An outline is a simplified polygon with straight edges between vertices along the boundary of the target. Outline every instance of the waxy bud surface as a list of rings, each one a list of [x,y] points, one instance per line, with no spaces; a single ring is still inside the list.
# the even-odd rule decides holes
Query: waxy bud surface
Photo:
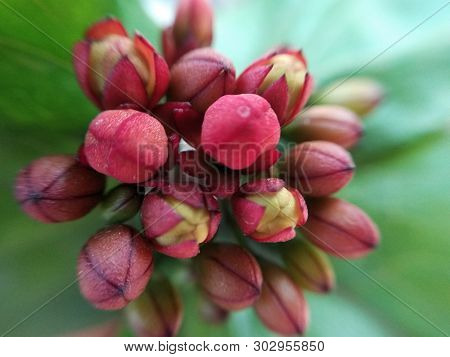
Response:
[[[166,162],[168,155],[168,140],[163,126],[157,119],[145,113],[130,110],[115,110],[105,111],[96,116],[90,125],[85,138],[84,151],[90,165],[97,171],[113,177],[124,183],[136,183],[145,181],[150,177]]]
[[[275,149],[280,139],[280,127],[276,115],[266,100],[258,95],[250,94],[230,95],[224,96],[217,100],[206,112],[202,128],[201,139],[201,148],[216,161],[232,169],[244,169],[249,167],[257,161],[260,156]]]
[[[98,309],[109,310],[114,310],[123,308],[131,301],[137,298],[144,290],[150,278],[153,268],[152,252],[150,246],[136,230],[126,225],[116,225],[104,229],[92,236],[83,247],[78,258],[78,279],[81,292],[86,299]]]
[[[239,192],[233,195],[231,203],[235,218],[242,231],[253,239],[260,242],[281,242],[289,240],[295,237],[295,227],[303,225],[306,221],[308,216],[308,211],[304,200],[300,193],[295,189],[290,189],[286,187],[284,181],[279,179],[272,178],[261,180],[246,184],[241,187]]]
[[[260,294],[262,282],[262,274],[258,262],[248,251],[237,245],[231,244],[208,244],[202,251],[196,260],[196,270],[198,274],[199,283],[208,298],[216,304],[226,310],[238,310],[249,306],[253,304]]]
[[[192,183],[187,184],[161,184],[157,190],[148,194],[144,199],[141,209],[141,217],[146,236],[151,242],[156,251],[177,258],[189,258],[199,254],[199,245],[207,242],[212,239],[217,231],[221,218],[220,212],[217,200],[210,194],[203,192],[200,187]]]
[[[262,264],[263,280],[261,295],[254,305],[255,310],[258,316],[264,324],[270,329],[282,335],[296,335],[303,334],[306,329],[309,322],[309,310],[302,291],[289,276],[285,271],[278,267],[270,264]]]
[[[138,194],[136,186],[123,184],[115,187],[106,194],[101,203],[102,215],[109,223],[118,223],[126,221],[136,215],[141,205],[142,197]]]
[[[181,324],[183,315],[183,308],[180,295],[167,278],[160,276],[154,276],[144,292],[140,297],[129,304],[125,310],[127,319],[130,326],[137,336],[144,337],[171,337],[176,336]]]
[[[174,24],[163,31],[162,36],[163,53],[166,60],[171,67],[183,54],[198,48],[210,46],[212,42],[213,22],[213,13],[208,0],[181,0],[179,3]]]
[[[140,34],[136,33],[131,39],[119,20],[112,18],[107,18],[94,24],[87,30],[84,40],[77,43],[73,51],[73,59],[76,76],[83,91],[100,109],[115,109],[121,106],[126,106],[130,105],[142,108],[151,108],[157,104],[167,89],[169,82],[169,70],[167,64],[148,41]]]
[[[318,105],[310,107],[306,110],[290,125],[286,131],[287,136],[294,141],[299,142],[319,140],[332,142],[346,148],[351,148],[357,144],[363,133],[363,129],[362,124],[358,117],[355,113],[344,107],[328,105]]]
[[[374,249],[379,243],[379,233],[378,229],[367,214],[358,207],[341,199],[328,197],[313,200],[307,203],[310,212],[308,221],[301,230],[309,241],[327,253],[342,258],[358,258],[366,255]]]
[[[287,155],[285,164],[280,169],[283,178],[292,186],[297,188],[302,194],[315,197],[320,196],[326,196],[336,192],[343,188],[352,179],[355,166],[350,153],[340,146],[331,142],[321,141],[309,141],[295,146]]]
[[[317,100],[322,104],[338,105],[348,108],[360,116],[364,116],[370,113],[381,101],[384,95],[384,90],[380,83],[370,78],[349,78],[351,79],[337,80],[336,82],[332,83],[317,93]]]
[[[326,293],[334,288],[335,282],[334,272],[327,256],[312,245],[304,240],[294,240],[292,243],[283,248],[283,259],[287,267],[287,271],[293,280],[300,286],[306,289],[319,293]]]
[[[168,95],[171,101],[190,102],[193,108],[200,113],[204,113],[212,103],[222,96],[233,92],[235,85],[235,70],[233,65],[229,59],[209,48],[202,48],[190,52],[185,55],[172,66],[170,83]]]
[[[311,75],[307,71],[307,63],[301,51],[292,50],[287,48],[282,48],[266,55],[249,66],[238,78],[236,84],[236,93],[249,93],[258,94],[264,97],[270,104],[277,115],[281,126],[284,126],[290,123],[306,103],[313,89],[313,80]]]
[[[70,155],[57,155],[43,157],[32,162],[25,168],[20,171],[16,179],[15,188],[15,196],[21,207],[30,217],[45,223],[51,223],[75,220],[87,214],[100,202],[105,185],[105,177],[84,165]]]

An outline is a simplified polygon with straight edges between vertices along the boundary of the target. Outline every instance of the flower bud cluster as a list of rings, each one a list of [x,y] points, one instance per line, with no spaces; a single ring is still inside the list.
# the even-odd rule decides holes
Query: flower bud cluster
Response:
[[[101,111],[90,122],[83,142],[75,155],[46,156],[34,161],[18,174],[14,193],[22,209],[34,219],[48,223],[69,221],[83,217],[98,204],[106,226],[90,237],[81,250],[78,260],[78,279],[81,293],[95,308],[109,310],[125,308],[126,319],[137,336],[174,336],[181,329],[183,306],[175,283],[176,273],[167,278],[159,271],[152,277],[155,251],[159,261],[172,261],[166,257],[184,259],[183,269],[192,266],[192,280],[202,291],[204,319],[213,323],[222,323],[231,311],[252,307],[263,324],[274,332],[285,335],[303,334],[307,327],[310,313],[302,289],[320,293],[328,292],[336,285],[333,269],[325,253],[344,259],[357,258],[367,254],[380,242],[377,227],[361,209],[351,203],[330,196],[345,187],[353,177],[355,165],[348,149],[355,146],[361,137],[362,127],[360,116],[367,114],[381,98],[381,90],[375,82],[367,80],[350,80],[332,95],[319,97],[320,103],[302,111],[313,91],[313,79],[302,51],[285,47],[274,50],[253,62],[238,77],[231,60],[209,47],[212,41],[212,10],[207,0],[180,0],[174,23],[162,32],[163,57],[139,32],[130,37],[118,19],[107,18],[92,25],[74,48],[73,55],[75,73],[82,91]],[[268,255],[281,254],[276,264],[255,256],[258,243],[282,243]],[[116,180],[114,187],[104,194],[107,178]],[[214,240],[223,217],[221,239]],[[297,143],[291,149],[286,139]]]

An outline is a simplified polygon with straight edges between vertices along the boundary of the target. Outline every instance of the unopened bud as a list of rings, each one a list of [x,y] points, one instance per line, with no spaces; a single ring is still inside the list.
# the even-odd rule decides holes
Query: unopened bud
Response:
[[[296,335],[303,334],[306,329],[309,322],[309,312],[307,304],[302,291],[289,276],[286,272],[277,266],[266,263],[262,264],[263,280],[261,295],[254,305],[255,310],[258,316],[264,324],[270,329],[282,335]]]
[[[92,236],[83,247],[78,258],[78,279],[81,292],[86,299],[98,309],[111,310],[121,309],[131,301],[137,298],[144,290],[149,280],[153,270],[153,263],[152,252],[149,245],[135,229],[125,225],[116,225],[104,229]]]
[[[307,71],[307,63],[301,51],[294,50],[286,48],[282,48],[272,52],[250,65],[238,78],[236,85],[236,93],[252,93],[261,95],[269,102],[275,112],[282,127],[290,123],[305,104],[311,93],[313,86],[313,80],[311,76]]]
[[[111,223],[118,223],[126,221],[136,215],[141,205],[142,199],[140,195],[138,194],[136,186],[123,184],[115,187],[108,192],[103,199],[101,205],[103,218]]]
[[[144,292],[140,297],[129,304],[125,310],[127,319],[130,326],[137,336],[144,337],[169,337],[176,336],[181,324],[183,315],[183,307],[181,302],[181,298],[175,288],[167,278],[160,276],[154,276]]]
[[[85,40],[78,42],[74,48],[73,58],[76,75],[79,83],[86,96],[90,99],[101,109],[115,109],[123,105],[132,105],[144,108],[151,108],[156,105],[167,89],[169,81],[169,70],[165,61],[142,35],[136,33],[131,40],[122,24],[117,19],[107,18],[92,25],[86,32]]]
[[[166,162],[168,155],[168,140],[163,127],[157,119],[145,113],[129,110],[113,110],[105,111],[96,116],[90,125],[85,138],[84,151],[90,165],[97,171],[113,177],[124,183],[134,183],[143,182],[153,175]]]
[[[326,104],[343,106],[351,110],[360,116],[364,116],[370,113],[381,101],[384,95],[384,91],[380,83],[370,78],[352,78],[348,79],[341,79],[334,82],[318,92],[316,95],[318,101],[322,104]]]
[[[284,133],[292,140],[298,142],[321,140],[335,143],[345,148],[350,148],[357,144],[362,135],[363,131],[362,124],[358,117],[355,113],[344,107],[328,105],[313,106],[304,111],[287,129]]]
[[[168,95],[171,101],[190,102],[193,108],[200,113],[204,113],[212,103],[222,96],[233,92],[235,84],[235,70],[230,60],[210,48],[202,48],[190,52],[183,56],[171,69],[171,77],[169,91]]]
[[[201,129],[203,121],[203,116],[192,108],[191,104],[187,102],[167,102],[154,108],[153,112],[161,122],[168,133],[175,133],[181,135],[185,141],[194,147],[198,146],[200,142]]]
[[[15,190],[15,196],[21,207],[30,217],[45,223],[54,223],[75,220],[87,214],[100,202],[105,185],[105,177],[84,165],[70,155],[45,156],[32,162],[25,168],[21,170],[16,179]]]
[[[217,200],[210,194],[203,192],[200,187],[192,183],[183,184],[161,184],[156,191],[149,193],[144,199],[141,210],[142,223],[145,230],[145,235],[151,242],[154,248],[159,252],[177,258],[189,258],[199,254],[199,246],[211,240],[217,231],[221,219],[221,215]]]
[[[310,215],[307,223],[303,226],[302,231],[309,241],[324,251],[332,255],[342,258],[358,258],[366,255],[376,247],[379,241],[379,232],[376,226],[364,211],[350,203],[340,199],[329,197],[309,201],[308,204]]]
[[[238,310],[252,305],[259,296],[261,291],[262,277],[259,265],[254,257],[246,250],[237,245],[225,244],[208,244],[202,251],[196,260],[196,268],[199,278],[199,282],[207,297],[216,304],[226,310]]]
[[[267,101],[258,95],[250,94],[242,94],[240,95],[227,95],[222,97],[209,107],[205,115],[201,136],[201,148],[216,161],[232,169],[246,169],[255,163],[261,155],[276,148],[280,138],[280,128],[277,117]]]
[[[292,186],[297,188],[302,194],[315,197],[320,196],[326,196],[336,192],[343,188],[352,179],[355,166],[350,153],[340,146],[331,142],[321,141],[310,141],[295,146],[287,155],[285,164],[280,169],[283,178]]]
[[[239,192],[233,195],[231,203],[235,218],[242,231],[253,239],[260,242],[281,242],[289,240],[295,237],[295,227],[303,225],[306,221],[308,216],[308,212],[304,199],[296,189],[292,189],[286,188],[283,180],[273,178],[256,181],[246,184],[241,187]]]
[[[188,52],[198,48],[210,46],[212,41],[212,37],[213,13],[208,0],[181,0],[179,3],[175,20],[173,26],[167,28],[163,31],[162,38],[163,52],[165,58],[170,66],[178,60],[183,55]]]
[[[303,288],[319,293],[325,293],[330,291],[335,286],[335,280],[333,268],[326,255],[304,240],[294,240],[292,243],[283,248],[283,258],[287,267],[287,271],[293,280]]]

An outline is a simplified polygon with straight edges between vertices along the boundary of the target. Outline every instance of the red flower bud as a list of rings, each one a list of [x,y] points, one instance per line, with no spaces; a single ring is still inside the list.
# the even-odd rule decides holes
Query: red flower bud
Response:
[[[310,214],[308,221],[301,230],[312,244],[314,244],[329,254],[342,258],[356,258],[364,256],[374,249],[377,245],[379,241],[379,232],[376,226],[368,216],[361,209],[354,205],[341,199],[327,197],[308,202],[308,206]]]
[[[235,83],[235,70],[230,60],[210,48],[202,48],[190,52],[183,56],[171,69],[171,77],[168,97],[173,101],[190,102],[195,110],[203,114],[212,103],[222,96],[233,92]]]
[[[180,297],[177,291],[167,278],[159,276],[154,276],[142,295],[128,305],[125,311],[130,326],[137,336],[144,337],[171,337],[176,335],[181,325],[183,314],[183,308]]]
[[[113,110],[103,112],[96,116],[90,125],[86,135],[84,151],[90,165],[97,171],[113,177],[120,181],[127,183],[133,183],[145,181],[155,173],[166,161],[168,154],[168,140],[163,127],[158,120],[147,114],[132,110]]]
[[[352,78],[348,79],[340,79],[332,83],[325,88],[321,90],[315,95],[321,104],[326,104],[343,106],[351,110],[360,116],[364,116],[370,113],[381,101],[384,95],[384,90],[380,83],[370,78]]]
[[[162,35],[162,40],[164,57],[171,66],[174,63],[183,55],[188,52],[198,48],[211,46],[212,40],[213,13],[208,0],[181,0],[178,7],[174,25],[165,29]]]
[[[301,51],[297,51],[285,48],[281,48],[266,55],[249,66],[238,78],[236,84],[236,93],[252,93],[261,95],[268,101],[277,115],[281,126],[284,126],[290,123],[306,103],[313,89],[313,80],[311,75],[307,71],[307,63]]]
[[[146,237],[150,239],[155,249],[159,252],[177,258],[189,258],[199,254],[199,245],[210,241],[217,231],[221,218],[217,200],[212,195],[204,193],[198,186],[191,183],[183,184],[160,184],[157,190],[148,194],[144,199],[141,209],[142,221]]]
[[[238,310],[252,305],[259,296],[262,283],[262,277],[259,265],[254,257],[246,250],[237,245],[227,244],[208,244],[202,251],[196,260],[196,266],[199,278],[199,282],[207,297],[217,305],[227,310]]]
[[[152,252],[148,244],[136,230],[126,225],[117,225],[103,229],[90,238],[81,250],[78,261],[78,277],[81,292],[86,299],[98,309],[111,310],[121,309],[131,301],[137,298],[144,290],[150,278],[153,268]]]
[[[340,146],[326,141],[311,141],[297,145],[290,151],[286,157],[286,164],[281,168],[281,172],[290,185],[297,188],[302,194],[312,196],[325,196],[336,192],[348,184],[352,177],[355,166],[351,156],[347,151]]]
[[[200,150],[182,151],[179,156],[179,164],[182,172],[191,177],[195,177],[197,181],[204,191],[211,193],[220,198],[225,198],[230,196],[238,190],[240,185],[240,173],[215,164],[206,158],[204,153]]]
[[[287,129],[285,133],[291,139],[297,142],[316,140],[330,141],[339,145],[345,148],[350,148],[357,144],[362,135],[363,131],[362,124],[357,115],[344,107],[327,105],[317,105],[309,108],[295,121]]]
[[[308,216],[308,211],[304,199],[296,189],[290,189],[285,187],[285,182],[279,179],[271,178],[273,179],[265,179],[243,185],[240,190],[240,192],[233,195],[231,203],[235,218],[242,231],[253,239],[260,242],[281,242],[289,240],[295,237],[295,227],[303,225],[306,221]]]
[[[325,293],[334,288],[335,282],[334,272],[330,262],[326,255],[304,240],[295,240],[290,244],[283,248],[283,259],[286,264],[288,273],[297,284],[306,289],[319,293]]]
[[[153,111],[155,114],[165,127],[167,132],[174,132],[182,136],[188,143],[194,147],[198,146],[200,142],[201,129],[203,120],[203,116],[192,108],[191,104],[187,102],[167,102],[156,107]]]
[[[77,43],[74,48],[73,53],[74,67],[79,84],[86,95],[101,109],[115,109],[122,105],[134,105],[143,108],[150,108],[156,105],[167,89],[169,81],[169,70],[165,61],[142,35],[136,33],[131,40],[122,24],[117,19],[107,18],[92,25],[87,31],[84,40]]]
[[[30,217],[45,223],[51,223],[75,220],[85,215],[100,202],[105,185],[105,177],[80,163],[74,157],[66,155],[43,157],[32,162],[17,175],[15,189],[15,196],[21,207]]]
[[[261,97],[253,94],[245,94],[241,95],[229,95],[222,97],[209,107],[205,115],[201,136],[201,146],[205,153],[209,155],[218,162],[232,169],[243,169],[247,168],[256,162],[260,156],[275,149],[280,137],[280,129],[277,117],[267,101]]]
[[[262,264],[263,278],[263,282],[261,294],[254,307],[257,314],[263,323],[270,329],[282,335],[294,335],[303,334],[307,327],[309,320],[309,312],[307,304],[303,294],[301,290],[288,275],[286,272],[276,266],[267,264]]]

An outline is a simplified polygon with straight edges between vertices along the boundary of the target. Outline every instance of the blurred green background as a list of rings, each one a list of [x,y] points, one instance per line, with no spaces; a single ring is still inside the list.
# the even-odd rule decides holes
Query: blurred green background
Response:
[[[443,0],[373,0],[369,1],[333,0],[310,1],[288,0],[216,1],[215,47],[232,59],[239,71],[269,48],[282,42],[303,48],[319,87],[337,78],[344,77],[368,63],[358,75],[370,76],[379,80],[387,90],[385,102],[365,120],[366,136],[353,152],[358,168],[354,181],[339,195],[364,208],[378,224],[382,233],[382,243],[378,250],[366,258],[355,262],[360,269],[334,258],[338,281],[338,289],[329,296],[308,295],[312,321],[307,336],[439,336],[450,333],[450,143],[448,134],[450,109],[450,5],[435,13],[447,2]],[[57,225],[45,225],[31,220],[21,212],[12,197],[13,180],[18,170],[36,157],[55,153],[70,153],[76,150],[96,109],[82,95],[72,71],[70,49],[88,25],[106,14],[113,14],[122,19],[129,30],[137,28],[153,42],[159,44],[159,28],[143,8],[152,9],[171,1],[91,0],[68,1],[48,0],[0,0],[0,156],[1,160],[0,251],[0,332],[3,333],[73,281],[76,276],[75,266],[79,249],[86,239],[102,225],[97,211],[79,221]],[[83,300],[75,283],[10,333],[19,336],[62,335],[109,319],[114,313],[95,311]],[[198,319],[195,293],[190,284],[182,284],[187,305],[181,335],[271,335],[259,323],[251,309],[234,314],[226,325],[212,328]],[[433,13],[434,15],[408,35],[403,37]],[[365,272],[382,285],[384,289],[361,272]]]

